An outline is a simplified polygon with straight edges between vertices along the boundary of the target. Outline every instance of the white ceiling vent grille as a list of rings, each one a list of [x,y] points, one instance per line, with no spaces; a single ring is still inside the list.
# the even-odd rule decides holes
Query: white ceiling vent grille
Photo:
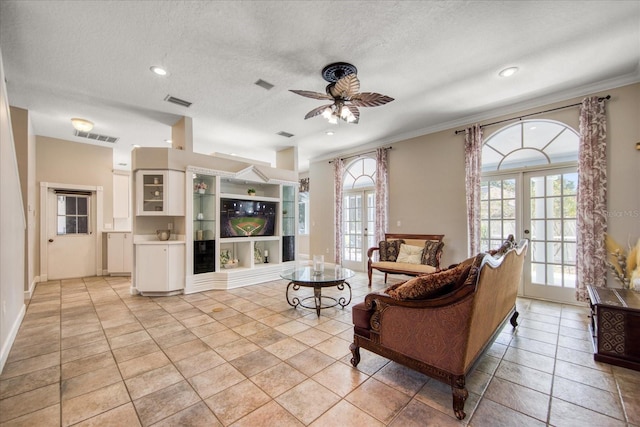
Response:
[[[164,99],[165,101],[188,108],[193,104],[191,102],[174,97],[170,95],[167,95]]]
[[[112,143],[116,143],[119,139],[119,137],[115,137],[104,135],[94,133],[75,130],[74,133],[75,136],[90,139],[97,141]]]

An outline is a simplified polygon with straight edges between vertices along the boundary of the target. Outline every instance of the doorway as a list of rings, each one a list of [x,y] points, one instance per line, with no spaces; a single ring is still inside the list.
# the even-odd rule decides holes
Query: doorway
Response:
[[[343,266],[357,271],[366,271],[367,258],[366,254],[369,247],[375,246],[375,235],[374,231],[375,223],[375,192],[371,190],[345,193],[343,197],[343,234],[344,238],[343,255]]]
[[[485,251],[499,247],[507,235],[512,234],[518,239],[525,238],[529,240],[529,250],[525,259],[523,283],[521,290],[523,296],[552,300],[560,302],[575,302],[575,289],[577,173],[574,166],[495,176],[481,182],[481,250]]]
[[[576,255],[576,210],[578,177],[577,162],[579,137],[575,131],[564,124],[547,120],[532,120],[510,125],[498,131],[484,142],[482,153],[483,173],[481,184],[481,251],[497,248],[510,233],[518,240],[525,238],[529,240],[529,249],[525,261],[523,281],[520,291],[524,296],[568,303],[575,303]]]
[[[375,195],[376,163],[375,159],[368,157],[361,157],[350,163],[343,176],[342,227],[343,236],[342,253],[342,263],[344,267],[357,271],[366,271],[367,261],[367,251],[370,247],[375,246]]]
[[[98,187],[47,183],[41,183],[41,215],[40,222],[41,226],[40,263],[41,270],[40,281],[56,280],[101,275],[102,271],[102,253],[101,248],[102,240],[98,228],[102,220],[102,188]]]

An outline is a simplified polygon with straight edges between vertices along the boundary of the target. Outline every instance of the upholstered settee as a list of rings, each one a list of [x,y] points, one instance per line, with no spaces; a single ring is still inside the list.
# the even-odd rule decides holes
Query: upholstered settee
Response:
[[[482,354],[493,342],[509,319],[514,328],[518,314],[515,306],[517,293],[523,270],[523,264],[528,242],[524,240],[503,254],[480,254],[446,270],[414,278],[404,283],[391,286],[383,292],[368,293],[363,302],[353,306],[354,340],[350,347],[352,354],[351,364],[356,367],[360,361],[360,347],[397,362],[451,386],[454,412],[458,419],[465,418],[464,405],[469,393],[465,386],[466,377]],[[413,283],[414,287],[402,288]]]
[[[385,240],[380,242],[377,247],[370,247],[367,252],[368,260],[367,266],[368,278],[368,286],[372,285],[372,271],[375,269],[385,273],[385,284],[388,274],[401,274],[415,276],[432,273],[439,269],[442,252],[444,235],[436,234],[385,234]],[[377,251],[378,260],[373,259]]]

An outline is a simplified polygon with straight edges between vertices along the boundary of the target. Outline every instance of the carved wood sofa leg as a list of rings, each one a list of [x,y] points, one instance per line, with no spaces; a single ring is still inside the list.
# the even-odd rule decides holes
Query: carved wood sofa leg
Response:
[[[519,315],[519,314],[516,310],[510,319],[510,322],[511,324],[514,328],[518,326],[517,319]]]
[[[464,411],[465,402],[468,397],[468,392],[464,385],[460,388],[456,386],[452,386],[453,405],[453,409],[456,416],[460,421],[465,418],[466,414]]]
[[[368,286],[371,287],[372,283],[372,268],[369,264],[367,272],[368,276]]]
[[[384,283],[386,284],[387,282],[388,273],[385,273]]]
[[[352,353],[351,364],[356,368],[360,361],[360,353],[359,349],[361,349],[355,343],[351,343],[349,347]]]

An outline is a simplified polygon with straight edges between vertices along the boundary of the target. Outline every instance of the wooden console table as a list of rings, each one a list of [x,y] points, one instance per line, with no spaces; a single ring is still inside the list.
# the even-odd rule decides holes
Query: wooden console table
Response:
[[[626,289],[606,288],[587,286],[591,309],[591,328],[595,351],[594,356],[595,360],[636,370],[640,370],[640,293]]]

